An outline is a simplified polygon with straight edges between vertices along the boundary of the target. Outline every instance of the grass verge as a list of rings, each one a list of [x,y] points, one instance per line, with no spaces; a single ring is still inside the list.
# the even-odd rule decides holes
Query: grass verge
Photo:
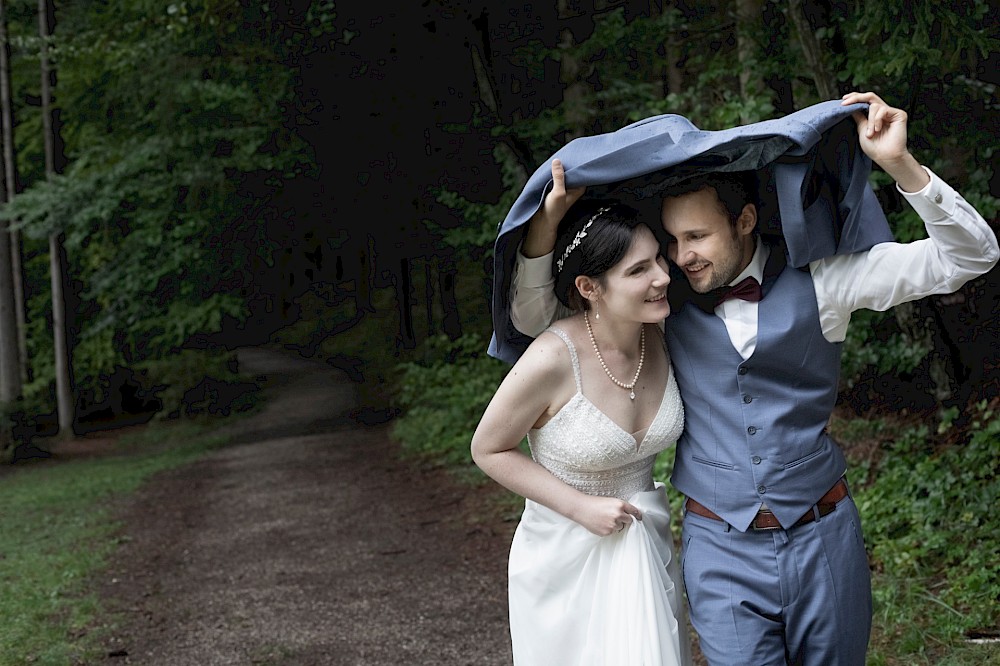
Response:
[[[225,438],[215,434],[215,426],[200,420],[153,424],[120,440],[121,454],[97,458],[32,465],[7,471],[0,479],[0,623],[0,664],[35,664],[50,665],[83,664],[99,662],[99,635],[90,632],[101,604],[87,583],[103,567],[116,546],[119,526],[112,516],[111,501],[131,493],[156,472],[185,464],[224,444]]]

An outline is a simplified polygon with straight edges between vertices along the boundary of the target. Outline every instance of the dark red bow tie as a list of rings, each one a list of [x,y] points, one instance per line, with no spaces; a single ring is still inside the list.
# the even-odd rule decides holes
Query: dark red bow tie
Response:
[[[720,304],[729,299],[736,298],[751,302],[757,302],[761,300],[762,296],[761,286],[757,279],[753,277],[747,277],[735,285],[720,289],[715,302],[716,307]]]

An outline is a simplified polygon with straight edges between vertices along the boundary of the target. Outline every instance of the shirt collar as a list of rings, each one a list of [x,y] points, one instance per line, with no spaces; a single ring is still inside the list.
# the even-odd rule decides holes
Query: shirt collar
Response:
[[[763,283],[763,277],[764,267],[770,254],[770,248],[757,237],[755,240],[755,250],[750,262],[744,270],[728,284],[733,285],[737,284],[742,280],[748,277],[754,277],[759,283]]]

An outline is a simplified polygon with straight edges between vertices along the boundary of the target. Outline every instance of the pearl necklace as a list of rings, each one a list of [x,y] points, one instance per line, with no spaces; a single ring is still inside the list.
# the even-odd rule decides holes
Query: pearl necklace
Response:
[[[626,384],[614,377],[605,362],[597,344],[589,319],[588,313],[585,309],[584,314],[585,323],[594,349],[602,367],[607,375],[615,384],[624,389],[629,391],[629,398],[634,401],[635,397],[634,388],[640,373],[643,366],[645,351],[645,327],[640,328],[640,356],[638,366],[632,381],[630,384]]]

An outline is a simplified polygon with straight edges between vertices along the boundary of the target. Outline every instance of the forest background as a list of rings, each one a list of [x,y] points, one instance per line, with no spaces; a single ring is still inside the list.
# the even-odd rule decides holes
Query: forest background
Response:
[[[47,2],[2,1],[5,112],[3,220],[13,259],[0,274],[0,365],[4,456],[11,461],[42,454],[60,438],[126,421],[236,411],[249,399],[232,350],[243,344],[283,344],[347,370],[359,383],[366,419],[392,419],[405,452],[449,466],[471,483],[485,482],[467,455],[471,432],[507,366],[487,356],[492,245],[497,228],[529,174],[572,137],[611,131],[647,116],[678,112],[706,130],[780,116],[851,90],[873,90],[910,114],[910,145],[917,158],[952,184],[997,228],[1000,193],[997,86],[1000,81],[1000,17],[995,3],[798,1],[466,3],[431,0],[389,9],[355,0],[288,3],[228,0]],[[840,405],[831,429],[847,451],[875,579],[876,618],[871,663],[983,663],[971,640],[1000,635],[1000,579],[995,560],[1000,544],[1000,285],[995,271],[950,296],[924,299],[883,313],[857,313],[845,346]],[[923,236],[922,224],[878,170],[871,179],[900,241]],[[669,460],[660,460],[657,477],[669,475]]]

